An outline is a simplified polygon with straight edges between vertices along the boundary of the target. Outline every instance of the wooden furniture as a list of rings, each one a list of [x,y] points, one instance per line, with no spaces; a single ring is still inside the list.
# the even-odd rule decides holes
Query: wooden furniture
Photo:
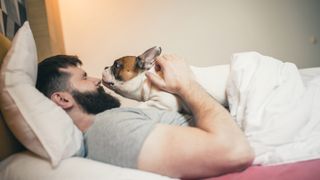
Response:
[[[59,9],[59,5],[57,0],[27,0],[26,2],[27,18],[30,24],[36,43],[38,54],[38,60],[40,61],[49,56],[57,54],[61,54],[65,53],[62,29]]]

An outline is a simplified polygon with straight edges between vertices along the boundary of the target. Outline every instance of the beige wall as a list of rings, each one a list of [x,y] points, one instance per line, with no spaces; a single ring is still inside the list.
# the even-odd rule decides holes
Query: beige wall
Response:
[[[244,51],[256,51],[287,61],[295,62],[300,68],[320,66],[320,48],[319,44],[320,36],[320,0],[190,0],[162,0],[158,1],[148,0],[59,0],[63,32],[66,52],[70,54],[76,54],[85,61],[85,69],[92,75],[100,76],[103,67],[111,64],[114,59],[126,55],[136,55],[157,44],[163,48],[164,53],[174,53],[186,58],[191,64],[202,66],[228,63],[232,53]]]
[[[26,6],[27,14],[31,29],[32,29],[37,48],[39,61],[49,56],[57,54],[61,54],[65,53],[63,36],[61,26],[59,5],[57,0],[26,0]]]

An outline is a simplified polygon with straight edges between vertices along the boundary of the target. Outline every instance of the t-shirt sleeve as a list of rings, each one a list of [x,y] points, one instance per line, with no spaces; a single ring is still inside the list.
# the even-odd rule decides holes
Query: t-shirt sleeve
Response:
[[[113,111],[111,110],[97,115],[94,124],[86,131],[84,135],[85,139],[86,155],[87,158],[123,167],[133,168],[137,168],[137,163],[139,154],[143,144],[146,138],[155,126],[156,122],[149,118],[150,117],[138,110],[128,109],[118,109]]]

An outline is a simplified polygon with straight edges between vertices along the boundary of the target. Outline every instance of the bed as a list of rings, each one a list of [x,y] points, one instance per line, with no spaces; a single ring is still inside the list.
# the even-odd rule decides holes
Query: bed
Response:
[[[8,114],[4,117],[1,114],[0,121],[0,179],[19,180],[32,180],[49,179],[49,180],[74,179],[80,180],[89,179],[172,179],[171,178],[151,173],[130,169],[118,167],[75,156],[76,150],[80,145],[76,143],[70,144],[74,139],[79,137],[77,132],[72,125],[63,122],[58,128],[63,130],[64,136],[60,139],[54,139],[54,141],[48,141],[40,138],[41,133],[49,133],[39,131],[34,124],[25,124],[32,129],[27,131],[35,133],[34,138],[26,142],[25,137],[20,137],[16,132],[13,136],[12,131],[7,128],[10,124],[4,122],[4,118],[9,118]],[[278,165],[262,166],[254,165],[242,172],[228,174],[217,177],[207,178],[211,180],[252,179],[288,179],[292,180],[297,179],[311,180],[320,179],[320,159],[316,158],[312,160],[306,160]],[[34,59],[33,65],[36,65],[36,59],[31,52],[35,52],[35,49],[28,49],[32,39],[32,35],[24,39],[14,40],[11,49],[15,48],[15,51],[6,51],[10,46],[10,42],[1,36],[1,62],[5,54],[15,54],[20,47],[22,51],[27,50],[21,59],[16,58],[16,61],[23,59],[27,61]],[[299,70],[304,83],[311,81],[316,76],[320,74],[320,68],[309,68]],[[34,78],[34,72],[29,72],[25,72],[30,76],[30,83]],[[26,84],[27,88],[23,86],[23,90],[30,88],[30,84]],[[62,148],[64,151],[57,151],[57,146]],[[55,128],[55,125],[49,127],[48,131]],[[69,136],[70,141],[66,142],[66,136]],[[16,119],[17,108],[13,114]],[[19,69],[19,78],[23,70]],[[51,108],[43,111],[50,111],[55,108]],[[7,66],[6,61],[1,66]],[[31,117],[37,119],[37,114]],[[44,124],[37,124],[40,128]],[[55,115],[56,111],[54,111],[52,116],[56,116]],[[1,111],[7,111],[3,107]],[[26,115],[23,120],[28,119]],[[17,68],[14,61],[15,66],[11,68]],[[35,139],[40,142],[35,143]],[[24,78],[22,82],[26,83]]]

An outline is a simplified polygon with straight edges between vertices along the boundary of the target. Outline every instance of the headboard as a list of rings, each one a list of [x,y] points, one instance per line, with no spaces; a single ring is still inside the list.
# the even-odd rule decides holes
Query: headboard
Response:
[[[12,40],[15,34],[20,27],[23,23],[27,19],[26,12],[25,0],[0,0],[0,11],[1,14],[0,19],[0,66],[1,68],[2,61],[11,45],[10,39]],[[1,111],[0,114],[0,161],[14,153],[23,150],[24,148],[16,139],[10,131],[5,123]]]
[[[17,31],[23,24],[26,19],[27,19],[26,10],[25,0],[1,0],[0,3],[0,33],[1,33],[7,37],[8,39],[12,40],[14,36]]]
[[[18,152],[24,149],[24,147],[18,142],[14,136],[10,131],[5,123],[2,115],[0,111],[0,156],[0,161],[14,153]],[[0,34],[0,66],[1,68],[2,61],[6,54],[9,48],[11,43],[9,39],[7,39],[1,32]]]

